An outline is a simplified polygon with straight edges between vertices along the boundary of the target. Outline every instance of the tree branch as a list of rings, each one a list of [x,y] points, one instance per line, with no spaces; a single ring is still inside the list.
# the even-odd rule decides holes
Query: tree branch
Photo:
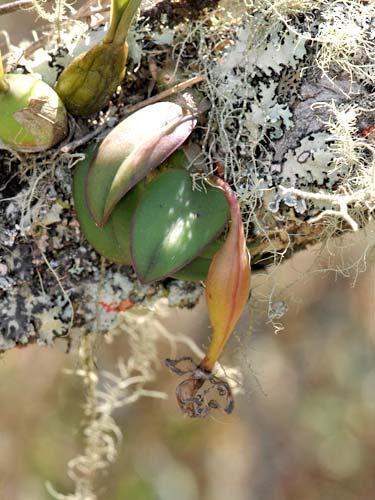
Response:
[[[360,130],[370,130],[375,120],[370,69],[375,53],[368,25],[360,26],[362,36],[348,42],[357,44],[355,50],[344,52],[346,39],[332,45],[331,50],[339,48],[344,54],[328,70],[319,45],[309,43],[306,33],[312,14],[319,28],[335,31],[330,19],[350,25],[352,21],[350,9],[336,12],[335,2],[323,1],[322,12],[315,11],[305,19],[301,11],[282,22],[273,9],[254,9],[241,0],[195,2],[162,0],[154,2],[144,10],[135,30],[139,60],[130,65],[120,93],[114,96],[110,106],[89,119],[75,119],[68,142],[45,153],[24,155],[2,149],[0,156],[0,351],[34,341],[49,343],[68,334],[74,316],[73,327],[93,328],[97,306],[102,308],[103,330],[115,327],[119,312],[101,306],[95,291],[100,278],[100,258],[82,236],[75,214],[71,190],[71,170],[82,155],[80,149],[104,134],[127,114],[198,83],[200,92],[209,108],[186,148],[194,175],[200,177],[220,172],[237,192],[247,233],[247,241],[254,269],[275,263],[310,245],[345,231],[354,231],[366,225],[375,207],[375,183],[372,132],[361,136]],[[121,303],[130,299],[132,303],[147,303],[165,294],[173,305],[192,307],[200,296],[202,286],[170,279],[145,286],[140,284],[131,268],[107,263],[101,299],[104,304]],[[31,70],[56,74],[70,61],[63,47],[54,45],[52,31],[27,49],[22,64]],[[160,93],[155,92],[158,76],[172,67],[183,74],[184,81]],[[31,58],[35,48],[45,47],[47,61],[44,66]],[[96,11],[93,1],[76,14],[85,19]],[[92,42],[90,30],[84,42],[85,46]],[[104,30],[99,20],[94,33]],[[362,16],[356,15],[356,33]],[[322,36],[320,43],[327,43],[327,37]]]

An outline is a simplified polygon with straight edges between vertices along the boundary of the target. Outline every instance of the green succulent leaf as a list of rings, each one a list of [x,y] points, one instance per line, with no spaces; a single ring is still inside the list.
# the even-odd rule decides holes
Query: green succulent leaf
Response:
[[[111,223],[115,233],[116,238],[125,255],[128,262],[131,263],[130,240],[131,234],[132,220],[137,206],[144,190],[144,183],[140,182],[132,189],[120,201],[113,211],[109,221]]]
[[[220,239],[213,241],[200,255],[188,264],[178,271],[173,274],[171,277],[186,281],[196,281],[194,282],[204,281],[207,277],[208,272],[212,259],[215,254],[223,245],[224,241]]]
[[[218,235],[223,230],[229,215],[228,205],[222,191],[211,186],[206,186],[200,190],[193,190],[191,178],[188,172],[184,170],[170,170],[162,173],[152,182],[148,185],[135,211],[131,234],[131,251],[133,264],[141,281],[146,282],[155,281],[174,274],[196,258]]]
[[[176,151],[165,161],[161,164],[159,170],[161,171],[173,169],[187,169],[189,164],[189,162],[183,149],[181,148]]]
[[[190,115],[186,115],[184,110],[180,105],[170,102],[160,102],[142,109],[136,112],[124,120],[112,130],[100,145],[88,171],[86,183],[86,201],[92,217],[98,226],[103,226],[108,219],[119,200],[137,183],[167,158],[183,143],[193,130],[196,120]]]
[[[224,244],[224,240],[222,239],[218,239],[214,241],[200,254],[200,258],[201,257],[205,259],[212,259],[212,258],[222,246]]]
[[[142,186],[138,186],[120,201],[107,224],[103,228],[99,228],[92,219],[85,201],[85,180],[90,163],[95,154],[95,146],[90,146],[86,152],[86,158],[76,166],[73,177],[73,196],[78,219],[80,223],[81,230],[90,244],[92,245],[97,252],[112,262],[131,265],[130,246],[130,233],[131,219],[138,201]]]

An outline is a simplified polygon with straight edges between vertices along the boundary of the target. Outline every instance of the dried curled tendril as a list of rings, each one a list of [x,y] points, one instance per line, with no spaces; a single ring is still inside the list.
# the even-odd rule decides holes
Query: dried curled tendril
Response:
[[[169,359],[165,359],[165,364],[171,371],[179,376],[190,375],[190,377],[183,381],[177,386],[176,391],[177,400],[182,412],[190,417],[195,418],[206,417],[212,409],[222,409],[228,414],[232,413],[234,406],[234,399],[229,384],[225,381],[215,376],[210,372],[203,370],[199,365],[195,365],[192,358],[185,356],[175,360]]]

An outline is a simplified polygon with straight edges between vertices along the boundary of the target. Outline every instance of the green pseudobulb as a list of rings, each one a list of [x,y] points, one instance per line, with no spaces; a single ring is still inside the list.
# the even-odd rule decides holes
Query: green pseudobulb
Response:
[[[30,74],[5,74],[2,78],[3,87],[0,91],[0,140],[7,146],[20,152],[37,152],[46,150],[58,143],[66,136],[68,127],[67,114],[63,102],[52,88],[41,80]]]
[[[70,113],[77,116],[88,116],[102,109],[108,102],[125,76],[125,67],[127,59],[127,44],[116,45],[108,44],[101,42],[88,51],[80,55],[69,65],[65,69],[61,74],[56,84],[55,89],[64,102]]]
[[[111,0],[111,11],[109,28],[103,40],[86,52],[76,57],[64,70],[58,78],[55,88],[62,99],[70,113],[79,116],[88,116],[101,110],[108,102],[124,78],[128,53],[126,40],[131,22],[141,3],[141,0]]]

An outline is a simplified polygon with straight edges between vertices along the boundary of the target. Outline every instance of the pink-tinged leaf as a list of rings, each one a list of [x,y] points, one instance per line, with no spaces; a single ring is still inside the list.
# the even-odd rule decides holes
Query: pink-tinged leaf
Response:
[[[211,372],[241,315],[248,300],[250,291],[250,257],[246,246],[246,242],[239,204],[235,194],[226,182],[215,176],[214,181],[217,186],[223,190],[230,208],[231,224],[225,243],[214,256],[208,272],[206,283],[206,299],[209,316],[212,326],[212,339],[206,355],[200,366],[203,370]]]
[[[171,102],[161,102],[146,107],[136,112],[118,124],[103,141],[99,147],[97,154],[90,167],[87,175],[86,190],[86,201],[92,217],[98,226],[103,226],[119,201],[132,187],[173,153],[187,138],[191,133],[197,121],[179,105]]]

